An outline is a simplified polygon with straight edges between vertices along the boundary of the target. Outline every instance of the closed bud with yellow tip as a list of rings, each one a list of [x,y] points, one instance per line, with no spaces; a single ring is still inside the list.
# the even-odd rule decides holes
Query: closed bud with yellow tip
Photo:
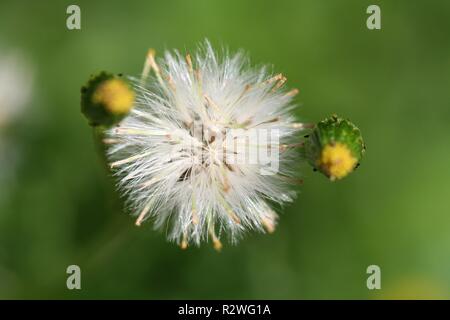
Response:
[[[365,151],[365,145],[359,129],[351,122],[333,115],[331,117],[319,122],[308,137],[305,143],[305,150],[306,156],[310,164],[317,170],[323,173],[332,181],[344,178],[358,166]]]
[[[118,122],[127,115],[133,106],[135,97],[134,91],[130,86],[127,81],[118,76],[106,72],[102,72],[94,76],[88,81],[87,85],[83,86],[81,92],[81,108],[82,112],[86,117],[92,126],[110,126]]]

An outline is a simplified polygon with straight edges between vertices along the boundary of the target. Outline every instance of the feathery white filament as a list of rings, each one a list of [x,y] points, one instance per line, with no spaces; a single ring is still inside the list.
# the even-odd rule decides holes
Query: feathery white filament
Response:
[[[220,236],[223,231],[229,234],[231,241],[235,241],[245,229],[253,229],[273,231],[277,217],[270,204],[281,204],[292,200],[294,193],[289,191],[288,186],[295,176],[288,166],[294,161],[290,148],[285,148],[303,125],[294,122],[290,112],[293,107],[291,100],[296,91],[287,92],[282,88],[286,79],[283,75],[269,76],[264,68],[258,70],[248,69],[246,58],[240,53],[230,56],[226,52],[221,60],[207,41],[205,45],[192,59],[190,55],[183,57],[177,52],[165,54],[165,58],[156,61],[151,51],[141,81],[133,80],[137,97],[132,112],[115,127],[107,132],[109,162],[118,178],[118,187],[126,196],[130,209],[138,216],[137,225],[151,217],[158,229],[168,224],[168,237],[185,247],[190,243],[198,244],[203,240],[211,239],[216,249],[221,249]],[[230,139],[232,132],[236,141],[248,141],[249,132],[255,129],[276,132],[279,145],[268,140],[256,143],[256,148],[263,148],[279,153],[279,165],[276,174],[264,175],[261,170],[264,164],[245,162],[231,162],[229,156],[239,156],[243,149],[228,150],[224,140]],[[151,68],[155,76],[146,77]]]

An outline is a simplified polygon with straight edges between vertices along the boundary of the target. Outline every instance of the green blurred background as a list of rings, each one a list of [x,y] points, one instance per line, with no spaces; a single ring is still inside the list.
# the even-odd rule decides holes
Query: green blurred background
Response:
[[[0,0],[0,54],[18,50],[26,61],[34,79],[31,97],[21,115],[1,128],[3,161],[0,188],[0,298],[60,298],[213,299],[217,298],[312,299],[450,298],[450,63],[450,1],[316,1],[206,1],[10,1]],[[254,64],[268,63],[287,76],[289,86],[299,88],[297,116],[302,120],[317,121],[335,112],[354,121],[362,130],[368,149],[360,169],[343,181],[332,183],[303,165],[304,186],[299,187],[299,198],[282,213],[279,226],[273,235],[248,234],[237,246],[226,245],[220,254],[207,245],[182,251],[148,224],[140,228],[133,227],[134,219],[124,213],[94,145],[91,131],[79,110],[80,88],[91,73],[102,70],[136,75],[140,73],[147,49],[152,46],[160,53],[165,49],[193,50],[206,37],[215,45],[247,50]],[[80,265],[82,272],[81,291],[66,289],[66,267],[72,264]],[[366,9],[371,3],[381,6],[382,29],[371,31],[366,28]],[[68,31],[66,27],[66,8],[70,3],[81,6],[81,30]],[[373,264],[381,266],[382,290],[368,291],[366,268]]]

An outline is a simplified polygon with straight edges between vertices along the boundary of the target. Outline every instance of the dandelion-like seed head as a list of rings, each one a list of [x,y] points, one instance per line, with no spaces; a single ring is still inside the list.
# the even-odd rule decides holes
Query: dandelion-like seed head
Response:
[[[0,48],[0,132],[3,127],[11,125],[17,119],[24,115],[32,94],[33,88],[33,69],[32,65],[21,53],[14,50],[10,52],[9,51],[3,52],[2,48]]]
[[[135,102],[133,108],[125,118],[106,132],[108,160],[117,180],[118,187],[126,198],[129,208],[137,217],[137,225],[148,219],[152,220],[156,228],[166,230],[169,239],[178,242],[182,248],[209,240],[218,251],[222,246],[220,239],[225,233],[233,243],[247,229],[273,232],[277,221],[277,215],[273,208],[293,200],[295,193],[289,188],[292,183],[298,182],[297,173],[292,166],[297,160],[295,148],[301,146],[296,133],[305,129],[306,125],[295,122],[291,112],[293,108],[292,98],[298,90],[287,91],[284,87],[286,79],[282,74],[270,75],[265,68],[255,69],[250,67],[246,57],[241,53],[230,55],[225,52],[221,58],[207,41],[195,55],[182,56],[179,52],[166,52],[163,59],[156,60],[154,51],[149,51],[141,79],[134,79]]]

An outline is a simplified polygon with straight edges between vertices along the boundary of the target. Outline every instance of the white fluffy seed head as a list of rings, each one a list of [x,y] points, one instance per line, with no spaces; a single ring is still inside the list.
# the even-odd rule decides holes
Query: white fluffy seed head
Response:
[[[33,74],[30,64],[20,53],[12,52],[6,52],[6,54],[0,50],[0,129],[14,122],[19,116],[23,115],[30,99],[32,90],[33,80]]]
[[[119,190],[125,195],[130,210],[138,216],[137,225],[149,218],[153,220],[156,228],[167,230],[169,239],[178,242],[183,248],[192,243],[199,245],[201,241],[211,240],[217,250],[221,248],[220,237],[225,232],[233,243],[244,230],[251,229],[273,232],[278,217],[271,207],[291,201],[295,193],[289,190],[289,184],[294,180],[296,175],[290,164],[295,163],[295,151],[288,147],[302,126],[294,121],[290,112],[294,106],[291,102],[294,91],[286,91],[283,86],[286,79],[282,75],[270,76],[265,69],[251,69],[245,56],[241,53],[230,55],[225,52],[220,59],[207,41],[194,56],[166,52],[163,59],[155,60],[151,51],[141,81],[133,80],[136,93],[135,105],[129,115],[116,126],[107,131],[108,158],[117,178]],[[268,174],[264,170],[269,164],[256,161],[248,161],[248,154],[252,144],[257,153],[262,150],[276,156],[276,167],[272,163]],[[253,141],[249,137],[256,132],[269,133],[269,138]],[[153,69],[153,75],[147,78],[148,69]]]

